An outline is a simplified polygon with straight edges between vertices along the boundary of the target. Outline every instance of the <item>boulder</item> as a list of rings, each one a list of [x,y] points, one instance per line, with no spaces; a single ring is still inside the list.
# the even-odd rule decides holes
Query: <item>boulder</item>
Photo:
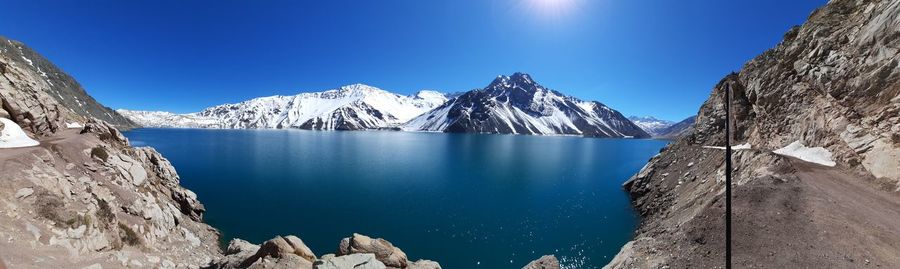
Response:
[[[410,263],[407,269],[440,269],[442,268],[439,263],[429,260],[418,260],[418,261]]]
[[[545,255],[536,260],[533,261],[526,265],[523,269],[559,269],[560,265],[558,259],[553,255]]]
[[[122,145],[129,145],[127,138],[113,126],[108,123],[104,121],[93,118],[90,118],[83,128],[80,133],[85,134],[91,133],[97,135],[101,140],[115,144]]]
[[[29,196],[34,193],[34,190],[31,188],[22,188],[18,190],[17,190],[15,194],[16,197],[21,199]]]
[[[368,253],[356,253],[352,254],[339,256],[329,255],[324,255],[322,259],[318,260],[313,263],[313,269],[343,269],[347,268],[360,269],[385,269],[387,266],[378,260],[374,254]]]
[[[311,249],[307,246],[305,244],[301,239],[292,235],[290,235],[283,238],[294,248],[293,253],[301,257],[310,261],[314,261],[316,258],[316,256]]]
[[[406,268],[408,265],[407,255],[403,251],[396,247],[386,240],[380,238],[374,239],[364,235],[355,233],[350,237],[342,239],[338,251],[338,256],[360,253],[370,253],[375,254],[376,258],[384,264],[385,266],[399,268]]]
[[[248,257],[256,253],[260,248],[260,246],[256,245],[244,240],[240,239],[232,239],[229,243],[225,250],[224,255],[236,255],[247,254],[246,256]]]
[[[269,257],[278,258],[284,258],[293,255],[300,257],[310,262],[314,261],[316,256],[300,239],[294,236],[288,236],[286,237],[278,236],[261,244],[257,252],[242,263],[242,267],[252,264],[261,258]]]
[[[258,261],[246,267],[241,267],[239,268],[256,269],[309,269],[313,268],[313,263],[301,257],[294,255],[288,255],[283,257],[279,258],[268,259],[268,258],[258,260]]]

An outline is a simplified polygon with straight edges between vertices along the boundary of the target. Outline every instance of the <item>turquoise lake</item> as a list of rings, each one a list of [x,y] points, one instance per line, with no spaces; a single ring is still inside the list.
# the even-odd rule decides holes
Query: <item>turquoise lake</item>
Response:
[[[196,192],[207,210],[204,220],[221,230],[224,243],[235,237],[258,243],[279,235],[297,235],[318,255],[335,252],[341,239],[355,232],[388,240],[408,254],[410,260],[427,259],[438,261],[445,268],[519,268],[544,254],[555,254],[566,268],[599,268],[606,264],[632,236],[639,220],[621,186],[668,142],[657,140],[609,139],[551,136],[416,133],[381,131],[354,131],[151,129],[137,129],[125,133],[134,146],[153,146],[174,164],[184,186]]]

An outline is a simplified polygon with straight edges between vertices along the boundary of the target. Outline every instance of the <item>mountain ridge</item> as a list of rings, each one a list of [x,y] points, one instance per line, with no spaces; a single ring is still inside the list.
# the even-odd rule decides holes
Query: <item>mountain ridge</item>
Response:
[[[293,95],[275,95],[254,98],[239,102],[212,106],[195,113],[177,114],[160,111],[135,111],[122,109],[117,110],[148,127],[227,128],[225,129],[273,129],[292,128],[316,130],[358,130],[384,128],[398,125],[408,119],[444,102],[447,98],[440,92],[429,90],[423,90],[407,96],[396,94],[374,87],[358,83],[318,92],[306,92]]]
[[[436,108],[406,123],[401,129],[409,131],[461,132],[546,135],[550,134],[577,135],[596,137],[646,138],[650,136],[620,113],[597,101],[584,101],[544,87],[537,83],[526,73],[517,72],[509,76],[498,76],[485,88],[468,91]]]
[[[603,137],[646,138],[651,136],[618,112],[597,101],[584,101],[541,86],[524,73],[516,73],[511,76],[497,76],[488,87],[460,93],[447,94],[432,90],[423,90],[411,95],[403,96],[363,84],[353,84],[334,89],[318,92],[308,92],[295,95],[277,95],[255,98],[236,103],[213,106],[194,113],[179,114],[157,111],[136,111],[121,109],[116,111],[147,127],[225,128],[230,129],[293,128],[315,130],[341,130],[396,129],[407,131],[468,132],[552,135],[577,135]],[[494,126],[494,130],[451,127],[444,129],[432,127],[441,123],[427,123],[433,116],[453,109],[452,105],[464,98],[469,102],[483,94],[487,94],[494,98],[518,103],[514,109],[520,114],[504,118],[509,124],[504,127]],[[536,98],[549,99],[550,103],[544,103],[529,101]],[[501,113],[486,107],[481,107],[488,113]],[[512,125],[514,120],[518,127]]]

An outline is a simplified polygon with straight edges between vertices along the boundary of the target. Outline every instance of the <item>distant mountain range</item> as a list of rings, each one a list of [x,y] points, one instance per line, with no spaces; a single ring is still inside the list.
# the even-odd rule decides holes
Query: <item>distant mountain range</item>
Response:
[[[632,116],[629,119],[648,133],[657,138],[662,138],[673,139],[679,137],[689,131],[693,124],[697,116],[692,116],[679,122],[675,122],[666,120],[662,120],[649,116],[642,117]]]
[[[689,117],[684,120],[680,121],[658,131],[654,136],[660,138],[675,139],[685,135],[694,129],[693,128],[696,119],[696,115]]]
[[[575,135],[597,137],[648,138],[650,134],[617,111],[599,102],[581,100],[544,87],[537,83],[528,74],[516,73],[510,76],[499,76],[485,88],[454,94],[445,94],[434,91],[421,91],[413,95],[405,96],[362,84],[354,84],[331,90],[287,96],[274,96],[257,98],[238,103],[210,107],[196,113],[182,114],[152,111],[116,110],[121,114],[144,127],[167,127],[248,129],[291,128],[315,130],[344,130],[389,129],[409,131],[491,133],[510,134],[555,135]]]
[[[421,91],[414,95],[408,96],[399,95],[366,85],[354,84],[331,90],[287,96],[274,96],[257,98],[234,104],[227,104],[210,107],[196,113],[180,114],[161,112],[118,110],[121,114],[146,127],[226,128],[231,129],[272,129],[293,128],[315,130],[357,130],[395,127],[445,102],[447,98],[444,94],[434,91]]]
[[[627,118],[630,120],[641,128],[648,133],[655,136],[662,130],[676,123],[675,122],[666,120],[661,120],[651,116],[637,117],[639,116],[631,116]]]

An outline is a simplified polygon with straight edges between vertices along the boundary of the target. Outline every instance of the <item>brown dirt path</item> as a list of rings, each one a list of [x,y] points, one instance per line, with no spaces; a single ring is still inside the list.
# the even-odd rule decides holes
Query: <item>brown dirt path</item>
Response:
[[[739,268],[900,268],[900,195],[879,189],[858,176],[841,170],[789,158],[788,163],[793,171],[785,174],[796,178],[785,182],[775,179],[768,183],[764,180],[738,187],[735,198],[735,232],[734,243],[735,265]]]

